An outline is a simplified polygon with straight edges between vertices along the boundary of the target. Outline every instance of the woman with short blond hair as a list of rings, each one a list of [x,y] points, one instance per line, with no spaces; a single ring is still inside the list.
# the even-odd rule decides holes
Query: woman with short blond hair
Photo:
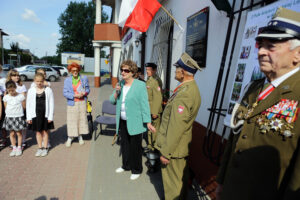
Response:
[[[110,97],[110,101],[112,104],[116,104],[116,131],[120,133],[121,139],[122,166],[116,169],[116,173],[121,173],[127,170],[131,172],[130,180],[134,180],[138,178],[142,172],[142,133],[146,132],[148,128],[149,129],[155,132],[155,128],[151,124],[150,109],[148,99],[147,91],[145,83],[134,78],[138,70],[136,63],[130,60],[125,60],[121,65],[121,70],[122,80],[116,87],[113,93]]]

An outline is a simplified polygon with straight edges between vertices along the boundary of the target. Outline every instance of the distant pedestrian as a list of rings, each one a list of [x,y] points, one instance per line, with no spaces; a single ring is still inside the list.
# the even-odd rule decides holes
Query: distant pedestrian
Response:
[[[29,130],[36,131],[36,137],[38,145],[38,149],[35,155],[36,157],[42,156],[46,156],[48,153],[48,139],[49,137],[48,130],[54,129],[53,119],[54,111],[54,98],[53,93],[50,87],[45,87],[44,84],[45,79],[43,74],[37,73],[34,78],[35,86],[31,87],[28,91],[27,99],[26,103],[27,111],[26,115],[27,119],[27,123],[29,124]]]
[[[89,133],[87,117],[87,107],[86,103],[87,97],[90,91],[89,86],[88,78],[85,76],[81,76],[79,72],[80,72],[81,68],[77,63],[73,63],[68,66],[68,70],[71,74],[71,76],[65,79],[64,83],[63,94],[67,101],[67,126],[68,138],[66,143],[66,147],[70,147],[74,137],[78,137],[79,143],[81,145],[85,144],[82,137],[83,134],[87,134]]]
[[[13,69],[8,72],[6,82],[11,80],[15,82],[17,87],[16,90],[17,93],[19,94],[23,94],[26,99],[26,94],[27,90],[25,85],[24,85],[20,79],[20,76],[18,71],[14,69]],[[25,128],[23,131],[22,129],[22,148],[25,148],[27,144],[26,143],[26,134],[27,132]],[[24,113],[26,113],[25,107],[24,109]]]
[[[144,74],[143,76],[142,71],[140,67],[138,67],[138,70],[135,76],[133,77],[141,81],[145,82],[144,78]]]
[[[122,166],[116,169],[116,173],[121,173],[127,170],[131,170],[131,175],[130,179],[134,180],[138,178],[142,172],[142,134],[148,129],[156,131],[155,129],[151,124],[150,110],[148,101],[148,97],[145,83],[134,78],[137,72],[137,68],[136,63],[130,60],[125,60],[121,65],[121,70],[122,80],[116,87],[113,93],[110,97],[110,102],[116,105],[116,116],[117,123],[116,127],[117,133],[120,127],[122,162]]]
[[[25,129],[26,127],[26,123],[24,119],[25,98],[24,95],[16,93],[16,89],[17,87],[15,82],[13,81],[9,81],[7,82],[6,83],[7,95],[5,95],[3,99],[4,103],[6,116],[3,123],[3,128],[10,132],[10,140],[13,148],[11,154],[10,152],[10,156],[18,156],[22,155],[22,147],[21,149],[22,141],[22,135],[21,131]],[[17,135],[17,142],[16,141],[15,135]],[[16,142],[19,145],[17,146],[16,147]]]

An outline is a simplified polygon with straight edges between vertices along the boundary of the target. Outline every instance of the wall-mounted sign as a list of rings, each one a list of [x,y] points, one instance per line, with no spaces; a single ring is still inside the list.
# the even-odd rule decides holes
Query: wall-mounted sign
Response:
[[[207,44],[208,27],[209,19],[209,7],[207,7],[187,18],[186,45],[186,52],[197,62],[200,67],[206,67]]]
[[[61,53],[61,63],[64,65],[68,65],[74,62],[80,65],[84,65],[84,60],[85,54],[78,53],[66,52],[65,53]]]
[[[124,41],[124,45],[126,45],[128,41],[132,38],[132,32],[131,32],[125,37]]]

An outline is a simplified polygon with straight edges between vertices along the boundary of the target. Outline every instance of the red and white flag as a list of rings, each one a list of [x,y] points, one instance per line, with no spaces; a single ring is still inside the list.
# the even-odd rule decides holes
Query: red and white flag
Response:
[[[123,27],[129,27],[141,32],[146,32],[150,24],[156,13],[162,5],[156,0],[122,0],[121,8],[120,9],[119,20],[118,24]]]

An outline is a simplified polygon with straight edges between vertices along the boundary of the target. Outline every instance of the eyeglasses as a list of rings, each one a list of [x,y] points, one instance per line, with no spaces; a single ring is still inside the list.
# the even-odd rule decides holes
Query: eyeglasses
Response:
[[[19,74],[13,74],[10,76],[19,76]]]
[[[78,70],[71,70],[72,74],[74,72],[78,72]]]
[[[123,72],[127,73],[132,72],[128,69],[121,69],[121,72]]]

